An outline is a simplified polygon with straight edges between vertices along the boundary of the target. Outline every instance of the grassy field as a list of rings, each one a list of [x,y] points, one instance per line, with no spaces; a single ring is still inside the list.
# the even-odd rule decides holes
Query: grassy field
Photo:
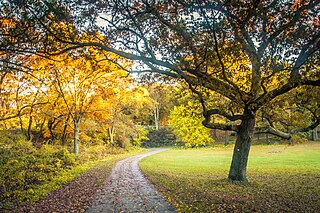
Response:
[[[201,149],[174,149],[145,158],[140,164],[142,170],[157,187],[180,212],[320,212],[320,143],[310,143],[300,145],[290,146],[282,145],[252,146],[250,154],[247,173],[249,179],[249,183],[230,182],[226,179],[231,161],[232,153],[232,146]]]

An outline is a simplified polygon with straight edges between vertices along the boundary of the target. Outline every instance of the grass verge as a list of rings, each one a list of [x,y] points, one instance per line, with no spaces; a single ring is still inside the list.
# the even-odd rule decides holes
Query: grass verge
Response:
[[[190,149],[184,150],[174,149],[145,158],[141,161],[140,166],[143,171],[147,176],[177,209],[181,212],[320,212],[320,143],[308,143],[306,144],[291,146],[280,145],[258,146],[252,146],[248,166],[248,173],[249,183],[230,182],[226,179],[231,161],[233,146],[196,149]]]

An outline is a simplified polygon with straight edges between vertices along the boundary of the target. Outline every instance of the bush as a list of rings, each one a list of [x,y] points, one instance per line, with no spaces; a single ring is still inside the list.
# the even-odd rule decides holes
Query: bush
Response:
[[[39,149],[34,148],[31,142],[26,140],[21,136],[9,136],[5,134],[1,134],[0,145],[1,162],[0,169],[0,195],[1,200],[16,200],[21,201],[28,200],[33,194],[33,189],[36,185],[52,179],[55,175],[64,170],[69,169],[76,163],[74,154],[69,153],[67,149],[60,147],[55,147],[51,145],[45,145]]]
[[[169,128],[163,127],[158,130],[150,130],[148,134],[147,135],[148,140],[142,140],[141,146],[144,147],[152,147],[171,146],[176,145],[176,138],[173,132]]]
[[[90,161],[95,161],[104,158],[112,152],[111,150],[114,150],[110,147],[108,147],[104,145],[97,145],[95,146],[91,146],[85,147],[87,146],[81,146],[81,150],[78,159],[79,163],[82,163],[80,164]]]
[[[10,132],[0,131],[0,209],[13,202],[23,202],[34,201],[46,195],[52,188],[53,182],[58,181],[59,183],[55,185],[55,187],[64,183],[63,180],[70,180],[69,173],[75,169],[79,168],[82,170],[88,165],[95,161],[101,160],[112,154],[126,153],[127,151],[118,147],[99,145],[86,147],[80,143],[80,153],[77,159],[74,154],[69,152],[67,148],[59,145],[43,145],[41,148],[37,149],[33,146],[31,142],[26,140],[24,136]]]
[[[148,130],[143,127],[138,125],[130,124],[130,125],[119,127],[115,138],[116,144],[117,145],[122,148],[129,149],[133,146],[135,146],[140,147],[141,145],[142,140],[148,140],[147,134],[148,132]]]

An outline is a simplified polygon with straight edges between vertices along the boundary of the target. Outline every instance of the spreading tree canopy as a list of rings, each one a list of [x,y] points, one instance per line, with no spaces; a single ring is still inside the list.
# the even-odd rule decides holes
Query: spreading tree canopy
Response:
[[[59,54],[75,48],[94,46],[103,51],[111,52],[134,61],[136,70],[127,70],[131,72],[144,72],[157,73],[185,80],[191,89],[198,97],[202,105],[205,127],[237,131],[237,136],[229,177],[233,180],[247,181],[246,168],[251,143],[256,126],[257,113],[274,100],[289,92],[306,85],[310,89],[320,85],[319,56],[320,38],[319,1],[309,0],[280,1],[276,0],[211,1],[203,0],[173,0],[168,1],[154,0],[66,1],[58,4],[54,1],[42,1],[46,7],[37,7],[37,1],[23,1],[23,6],[7,8],[12,20],[27,21],[19,17],[33,20],[29,24],[41,43],[32,46],[37,54]],[[259,131],[268,132],[289,139],[295,131],[283,133],[272,126],[259,127]],[[313,112],[313,117],[303,131],[308,131],[320,124],[320,115]],[[86,32],[93,35],[100,34],[95,39],[83,42],[74,33],[80,34]],[[231,122],[227,124],[215,123],[213,118],[218,115],[226,117]],[[221,97],[223,105],[212,102],[212,93]],[[58,30],[62,24],[71,28],[63,34]],[[54,46],[47,48],[50,41],[55,41]],[[16,9],[24,11],[25,13],[11,12]],[[0,51],[6,52],[2,45]],[[57,11],[56,16],[51,11]],[[48,13],[42,12],[47,8]]]

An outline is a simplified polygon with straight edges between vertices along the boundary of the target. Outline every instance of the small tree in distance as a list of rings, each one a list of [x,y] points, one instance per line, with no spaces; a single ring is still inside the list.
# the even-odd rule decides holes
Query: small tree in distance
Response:
[[[170,116],[170,126],[173,130],[173,131],[181,141],[185,143],[186,146],[196,147],[210,144],[214,142],[213,138],[212,138],[210,133],[210,129],[209,129],[202,125],[202,121],[203,119],[201,115],[198,111],[196,106],[192,102],[188,102],[188,104],[186,105],[175,106],[173,110],[171,111]]]

